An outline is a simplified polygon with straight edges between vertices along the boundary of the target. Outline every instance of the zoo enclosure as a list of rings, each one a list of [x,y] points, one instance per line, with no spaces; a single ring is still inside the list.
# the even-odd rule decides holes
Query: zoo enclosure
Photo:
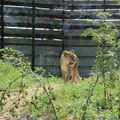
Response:
[[[79,71],[82,76],[88,76],[90,72],[91,68],[94,64],[96,53],[96,49],[97,45],[91,43],[91,38],[82,39],[81,34],[86,28],[92,27],[96,28],[97,26],[93,25],[93,26],[89,25],[86,21],[87,18],[96,19],[96,14],[101,11],[107,11],[113,14],[108,20],[114,21],[120,32],[120,5],[117,4],[116,0],[0,0],[0,11],[1,14],[0,19],[0,42],[1,48],[8,47],[13,47],[21,51],[28,57],[32,64],[32,69],[34,69],[34,66],[43,66],[46,70],[54,75],[60,75],[59,59],[61,54],[62,50],[67,49],[67,50],[74,49],[76,54],[80,57]],[[120,57],[120,51],[119,54]]]

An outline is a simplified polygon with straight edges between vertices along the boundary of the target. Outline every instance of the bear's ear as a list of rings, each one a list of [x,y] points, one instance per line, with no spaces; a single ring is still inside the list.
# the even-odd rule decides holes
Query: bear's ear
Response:
[[[75,53],[73,49],[69,50],[73,53]]]

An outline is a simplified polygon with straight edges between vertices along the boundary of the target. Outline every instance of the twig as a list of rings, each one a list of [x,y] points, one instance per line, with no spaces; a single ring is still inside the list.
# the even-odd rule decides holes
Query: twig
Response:
[[[97,77],[92,87],[92,88],[89,89],[89,93],[87,94],[89,94],[86,100],[86,104],[84,106],[84,111],[81,118],[83,119],[81,120],[85,120],[85,117],[86,113],[89,103],[89,101],[92,95],[96,85],[99,79],[99,77]]]
[[[46,88],[45,84],[43,82],[43,88],[49,99],[51,103],[54,113],[56,120],[59,120],[57,116],[57,115],[54,104],[51,98],[49,93]],[[39,77],[38,78],[36,74],[33,75],[37,78],[37,80],[41,81]]]
[[[51,103],[55,116],[56,120],[58,120],[57,114],[55,108],[54,104],[50,97],[50,95],[47,90],[45,85],[44,87],[43,87]]]
[[[26,74],[23,74],[21,75],[13,80],[14,81],[11,81],[7,88],[4,90],[3,91],[5,92],[2,93],[1,100],[4,100],[5,98],[5,94],[6,94],[8,89],[10,88],[12,84],[18,80],[20,78],[26,76]],[[1,107],[2,109],[2,104]]]

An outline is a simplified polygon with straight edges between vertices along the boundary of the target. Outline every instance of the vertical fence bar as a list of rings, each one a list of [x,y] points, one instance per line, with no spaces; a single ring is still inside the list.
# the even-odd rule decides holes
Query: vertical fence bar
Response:
[[[62,16],[63,14],[62,21],[62,25],[63,23],[62,28],[62,51],[64,51],[64,28],[65,16],[65,0],[62,1],[63,6],[62,9],[63,7]]]
[[[32,70],[34,70],[35,64],[35,0],[32,0]]]
[[[71,0],[71,9],[72,15],[73,17],[73,13],[74,7],[73,9],[74,1],[75,0]]]
[[[104,0],[104,13],[106,10],[106,0]]]
[[[4,5],[4,0],[1,0],[1,48],[4,48],[4,9],[3,11]]]

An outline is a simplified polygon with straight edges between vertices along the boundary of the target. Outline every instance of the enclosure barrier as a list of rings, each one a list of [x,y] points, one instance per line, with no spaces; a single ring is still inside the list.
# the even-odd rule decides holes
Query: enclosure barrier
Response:
[[[1,0],[0,3],[0,42],[1,48],[8,47],[13,47],[23,52],[28,58],[32,63],[32,70],[36,66],[43,66],[46,70],[54,75],[60,75],[60,71],[59,60],[61,52],[65,49],[69,50],[70,49],[74,49],[76,54],[80,57],[79,71],[82,76],[88,76],[90,72],[91,68],[94,64],[96,53],[96,49],[97,45],[92,43],[90,37],[83,39],[80,34],[87,28],[92,27],[96,28],[99,26],[92,25],[92,26],[85,21],[89,18],[92,19],[96,19],[96,14],[101,11],[107,11],[113,14],[108,20],[113,21],[116,25],[120,32],[120,5],[117,4],[116,0]],[[120,55],[120,51],[118,54]]]

